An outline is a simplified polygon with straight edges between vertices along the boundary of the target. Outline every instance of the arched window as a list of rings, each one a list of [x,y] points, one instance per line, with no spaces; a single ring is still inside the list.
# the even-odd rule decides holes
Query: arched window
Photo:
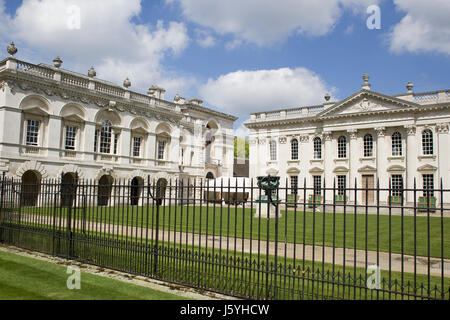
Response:
[[[427,129],[422,132],[422,140],[423,154],[426,155],[433,155],[433,134],[431,130]]]
[[[402,156],[402,137],[400,133],[399,132],[395,132],[392,136],[392,156]]]
[[[364,157],[372,157],[373,155],[373,138],[371,134],[366,134],[364,137]]]
[[[270,143],[270,160],[272,161],[276,161],[277,159],[277,144],[275,140],[271,140]]]
[[[291,142],[291,159],[294,160],[298,160],[298,141],[297,139],[293,139]]]
[[[110,153],[111,147],[112,129],[112,125],[110,121],[106,120],[102,122],[102,124],[100,136],[100,152],[103,153]]]
[[[320,138],[318,137],[317,136],[314,140],[314,159],[321,159],[322,147],[322,143]]]
[[[346,138],[345,136],[340,136],[338,139],[338,158],[345,158],[347,157]]]

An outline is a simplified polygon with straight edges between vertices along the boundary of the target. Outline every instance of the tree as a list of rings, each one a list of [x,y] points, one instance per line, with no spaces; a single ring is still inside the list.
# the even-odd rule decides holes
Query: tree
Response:
[[[249,145],[248,141],[244,138],[235,137],[234,142],[234,157],[237,158],[243,158],[248,159],[249,157]]]

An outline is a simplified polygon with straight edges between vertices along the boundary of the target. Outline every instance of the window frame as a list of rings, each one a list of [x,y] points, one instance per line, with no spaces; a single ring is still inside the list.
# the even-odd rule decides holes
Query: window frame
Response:
[[[403,146],[402,135],[400,132],[396,131],[391,136],[391,144],[392,150],[391,148],[392,154],[392,156],[403,156]]]
[[[338,146],[337,151],[337,155],[339,159],[346,159],[347,157],[347,138],[344,136],[340,136],[337,141]]]
[[[372,157],[373,157],[373,150],[374,144],[373,137],[370,133],[366,133],[368,134],[364,135],[363,142],[363,156],[367,158]]]
[[[64,127],[65,132],[64,137],[64,150],[73,151],[75,151],[77,148],[77,141],[79,129],[77,126],[69,124],[66,124]],[[72,145],[68,144],[68,140],[69,142],[71,139],[72,141]],[[69,137],[69,132],[74,135],[72,137]],[[74,132],[69,131],[69,128],[74,129]]]
[[[271,139],[269,143],[269,153],[270,161],[277,161],[277,144],[276,140]]]
[[[402,196],[403,194],[404,186],[403,175],[401,174],[392,174],[391,177],[391,195],[394,196]]]
[[[337,178],[337,195],[344,195],[346,194],[347,184],[347,176],[345,175],[338,175]]]
[[[35,119],[31,118],[26,118],[25,121],[26,125],[25,132],[25,145],[28,146],[32,146],[36,147],[40,145],[40,138],[41,134],[42,120]],[[37,129],[33,132],[30,131],[31,128],[35,128]],[[36,124],[37,122],[37,125],[30,125],[31,121],[32,122]],[[31,133],[35,134],[31,137]],[[33,139],[29,139],[30,137]]]
[[[142,154],[141,149],[142,151],[142,147],[143,137],[139,136],[133,136],[132,139],[132,156],[136,158],[140,158]],[[139,143],[137,146],[136,142],[139,138]]]
[[[299,160],[299,147],[298,140],[294,138],[294,139],[291,140],[291,160]]]
[[[434,155],[434,140],[433,131],[430,129],[426,129],[422,131],[422,154],[425,155]]]
[[[428,174],[422,174],[423,191],[423,195],[424,197],[429,196],[431,197],[434,196],[434,174],[430,173],[426,173]],[[431,189],[430,187],[431,185]]]
[[[314,155],[314,159],[318,159],[318,160],[322,159],[322,139],[319,137],[315,137],[313,141],[313,147]]]

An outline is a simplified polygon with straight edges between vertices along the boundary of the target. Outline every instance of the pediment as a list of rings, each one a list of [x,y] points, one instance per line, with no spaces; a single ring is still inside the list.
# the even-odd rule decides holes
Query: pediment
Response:
[[[400,165],[394,165],[390,166],[387,170],[389,172],[402,172],[406,171],[405,167],[404,167]]]
[[[415,107],[415,104],[407,101],[401,100],[397,98],[366,90],[363,90],[338,103],[334,106],[322,112],[319,116],[324,117],[355,115],[363,113],[392,111],[401,110]]]
[[[300,172],[300,170],[298,168],[292,167],[287,170],[287,174],[297,174],[297,176]]]
[[[277,176],[277,175],[279,171],[278,169],[273,168],[269,168],[268,170],[267,168],[266,174],[272,176]]]
[[[350,170],[349,169],[343,166],[339,166],[337,167],[332,171],[335,173],[346,173]]]
[[[417,171],[421,172],[425,172],[436,171],[437,169],[438,168],[434,166],[429,164],[426,164],[422,166],[417,169]]]
[[[377,169],[371,166],[367,165],[365,166],[364,166],[358,169],[358,172],[363,173],[374,173],[378,170]]]
[[[323,169],[318,167],[315,167],[311,169],[310,168],[309,173],[316,173],[320,174],[324,172],[324,170]]]

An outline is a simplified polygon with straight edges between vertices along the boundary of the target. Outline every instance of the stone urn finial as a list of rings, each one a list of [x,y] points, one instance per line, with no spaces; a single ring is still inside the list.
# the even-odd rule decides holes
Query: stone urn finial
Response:
[[[131,82],[128,77],[124,80],[123,85],[124,87],[128,89],[131,85]]]
[[[369,76],[366,71],[366,73],[364,73],[363,78],[362,76],[364,82],[362,86],[363,90],[364,89],[370,90],[370,86],[369,81],[368,83],[370,77]]]
[[[60,68],[63,62],[58,55],[53,61],[54,65],[56,68]]]
[[[412,93],[413,87],[413,83],[409,81],[406,86],[406,87],[408,91],[408,93]]]
[[[88,71],[88,75],[91,79],[92,78],[96,76],[96,72],[94,68],[92,66]]]
[[[324,97],[327,102],[329,101],[331,97],[329,93],[326,93]]]
[[[11,42],[11,44],[7,46],[7,51],[10,55],[12,57],[16,54],[18,50],[15,46],[14,42]]]

